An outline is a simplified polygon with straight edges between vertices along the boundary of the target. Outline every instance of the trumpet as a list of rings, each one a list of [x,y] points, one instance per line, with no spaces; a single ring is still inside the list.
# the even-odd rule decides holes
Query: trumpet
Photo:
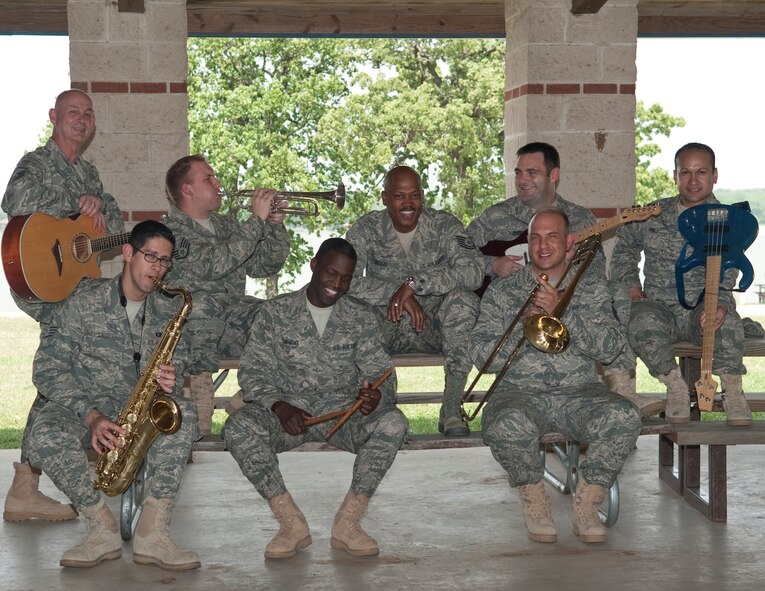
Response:
[[[342,210],[345,204],[346,194],[344,184],[340,183],[334,190],[321,192],[293,191],[278,191],[272,203],[272,211],[280,211],[287,214],[308,217],[319,216],[319,199],[327,200],[335,203],[338,210]],[[253,189],[239,189],[233,192],[225,192],[224,194],[235,199],[237,205],[243,208],[249,207],[248,199],[252,196]],[[288,201],[288,206],[280,206],[282,201]]]
[[[525,302],[493,349],[489,356],[468,388],[463,395],[460,406],[460,413],[466,422],[473,421],[506,374],[510,366],[526,341],[540,351],[550,353],[559,353],[565,351],[570,341],[570,334],[561,319],[582,276],[589,266],[601,243],[601,234],[596,234],[580,242],[575,255],[568,263],[555,286],[556,290],[560,287],[572,267],[578,265],[577,271],[556,305],[551,314],[534,314],[525,319],[523,325],[523,334],[473,412],[468,414],[464,406],[480,378],[486,373],[499,352],[504,346],[518,322],[524,315],[533,302],[535,295],[542,283],[537,283]],[[546,281],[548,277],[541,273],[541,278]]]

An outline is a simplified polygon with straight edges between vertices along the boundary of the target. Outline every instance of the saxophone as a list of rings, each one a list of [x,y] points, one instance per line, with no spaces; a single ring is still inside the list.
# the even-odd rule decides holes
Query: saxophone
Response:
[[[118,447],[100,456],[95,466],[96,478],[93,485],[110,497],[122,494],[131,484],[150,447],[160,433],[168,435],[178,431],[182,422],[181,412],[176,402],[162,391],[155,378],[160,366],[169,364],[181,335],[182,328],[188,317],[192,307],[192,299],[188,290],[182,287],[168,288],[156,279],[155,284],[158,289],[173,294],[180,293],[184,303],[174,317],[168,322],[160,341],[143,371],[128,401],[115,422],[127,432],[118,439]]]

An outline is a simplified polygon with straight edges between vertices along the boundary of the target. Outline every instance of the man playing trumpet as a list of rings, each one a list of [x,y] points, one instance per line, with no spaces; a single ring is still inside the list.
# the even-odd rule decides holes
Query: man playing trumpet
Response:
[[[543,480],[544,468],[539,453],[539,436],[559,431],[577,441],[589,443],[586,460],[581,464],[571,517],[574,533],[582,542],[604,542],[607,534],[598,517],[598,508],[606,491],[613,483],[633,448],[641,428],[641,415],[634,403],[607,389],[598,379],[597,362],[610,362],[624,346],[625,337],[611,309],[611,297],[604,279],[593,273],[583,273],[562,319],[570,334],[569,347],[561,353],[551,354],[527,345],[521,349],[484,410],[482,418],[483,438],[497,460],[508,473],[510,485],[518,488],[529,538],[539,542],[556,542],[557,534]],[[530,266],[491,283],[482,300],[479,318],[471,335],[470,348],[473,361],[479,368],[483,365],[532,290],[539,284],[524,315],[551,314],[562,297],[555,286],[566,268],[566,256],[574,247],[574,236],[569,231],[567,216],[561,210],[546,208],[535,213],[528,227]],[[498,353],[488,371],[496,371],[503,366],[512,347],[523,335],[520,321],[506,348]]]
[[[330,427],[323,425],[306,426],[306,418],[353,406],[355,400],[361,400],[360,412],[355,412],[329,440],[333,445],[357,455],[350,488],[334,520],[331,531],[331,545],[355,556],[371,556],[379,553],[378,543],[361,528],[360,521],[374,492],[394,460],[407,430],[408,420],[395,406],[396,381],[393,375],[375,389],[368,385],[392,366],[392,360],[384,350],[374,312],[364,303],[347,295],[356,263],[356,251],[343,238],[332,238],[322,243],[311,263],[312,276],[309,284],[296,292],[285,294],[264,302],[257,315],[240,364],[239,381],[247,404],[226,421],[223,432],[225,442],[244,474],[269,505],[280,526],[279,531],[266,547],[266,558],[289,558],[313,542],[306,519],[287,490],[278,466],[277,454],[294,448],[307,441],[323,441]]]
[[[166,190],[172,205],[165,222],[177,237],[178,246],[174,255],[174,267],[168,281],[185,286],[194,295],[194,307],[188,326],[195,365],[190,379],[192,397],[197,405],[202,434],[210,434],[214,393],[210,374],[217,371],[219,357],[240,357],[245,344],[250,325],[261,300],[245,294],[246,277],[266,277],[277,273],[283,266],[289,253],[290,239],[284,226],[285,212],[271,209],[276,192],[270,189],[258,189],[253,192],[250,218],[241,224],[233,215],[226,216],[216,213],[221,205],[221,185],[204,156],[192,155],[180,159],[171,166],[166,175]]]

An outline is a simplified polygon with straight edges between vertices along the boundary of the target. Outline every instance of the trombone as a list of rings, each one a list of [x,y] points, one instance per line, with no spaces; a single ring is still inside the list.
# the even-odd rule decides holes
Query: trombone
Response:
[[[486,373],[499,352],[504,346],[518,322],[532,303],[541,283],[537,283],[525,302],[505,332],[495,345],[489,356],[468,388],[463,395],[460,405],[461,416],[468,423],[474,420],[507,372],[514,359],[526,341],[540,351],[550,353],[559,353],[565,351],[570,341],[570,333],[561,320],[567,306],[580,279],[589,266],[601,243],[601,234],[595,234],[582,241],[555,286],[556,290],[560,287],[572,267],[578,265],[577,271],[551,314],[534,314],[525,319],[523,326],[523,335],[508,357],[500,371],[496,374],[494,380],[472,413],[467,413],[464,406],[480,378]],[[541,273],[541,278],[546,281],[548,277]]]
[[[334,203],[339,211],[345,206],[346,194],[344,184],[340,183],[334,190],[321,192],[293,191],[278,191],[272,203],[272,211],[280,211],[288,214],[306,217],[319,216],[319,199],[328,200]],[[233,198],[239,207],[244,208],[249,206],[248,197],[250,199],[253,189],[240,189],[230,193],[223,193]],[[287,201],[288,205],[284,207],[279,206],[282,201]]]

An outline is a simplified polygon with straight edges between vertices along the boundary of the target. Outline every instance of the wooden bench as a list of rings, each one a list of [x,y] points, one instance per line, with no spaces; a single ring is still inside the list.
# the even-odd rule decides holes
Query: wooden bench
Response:
[[[660,435],[659,456],[659,476],[692,505],[713,521],[725,521],[727,517],[727,472],[726,451],[727,445],[765,443],[765,421],[757,421],[753,427],[729,427],[723,422],[701,421],[699,409],[694,404],[691,415],[692,421],[686,425],[672,425],[662,420],[646,419],[640,435],[655,434]],[[565,474],[562,480],[546,469],[546,480],[564,494],[575,488],[575,475],[578,464],[578,446],[562,434],[554,433],[542,437],[539,443],[551,445],[561,461]],[[481,434],[473,432],[469,437],[449,439],[439,435],[426,435],[409,438],[406,449],[435,448],[446,448],[483,445]],[[701,348],[688,343],[678,343],[674,351],[679,360],[681,371],[692,393],[700,374]],[[393,356],[395,367],[430,367],[443,366],[443,357],[438,355],[406,354]],[[398,393],[398,404],[440,403],[442,392]],[[704,500],[700,482],[701,464],[700,448],[703,444],[708,447],[708,500]],[[746,339],[744,357],[765,356],[765,339]],[[618,514],[618,487],[615,498],[612,490],[605,512],[600,516],[608,524],[614,523]],[[746,393],[750,408],[756,412],[765,412],[765,393]],[[238,368],[238,359],[221,359],[221,372],[216,379],[219,386],[229,370]],[[195,449],[224,449],[219,436],[213,436]],[[649,416],[663,411],[663,402],[659,401],[645,413]],[[224,397],[216,397],[216,408],[225,408],[229,399]],[[478,402],[485,392],[479,391],[472,394],[469,401]],[[723,411],[719,397],[714,402],[714,410]],[[320,448],[331,448],[328,444],[319,444]]]
[[[751,427],[729,427],[725,422],[703,421],[697,405],[692,402],[691,421],[687,424],[674,425],[671,433],[660,434],[659,451],[659,476],[676,492],[708,518],[713,521],[723,522],[727,520],[727,446],[741,444],[765,444],[765,421],[755,421]],[[680,368],[694,399],[695,383],[700,377],[701,348],[689,343],[680,343],[675,346],[675,352],[679,359]],[[744,357],[765,357],[765,339],[746,339]],[[745,393],[752,412],[765,412],[765,393]],[[707,468],[708,476],[705,500],[700,480],[701,470],[701,446],[707,446]],[[723,411],[721,398],[717,396],[713,404],[713,411]]]

